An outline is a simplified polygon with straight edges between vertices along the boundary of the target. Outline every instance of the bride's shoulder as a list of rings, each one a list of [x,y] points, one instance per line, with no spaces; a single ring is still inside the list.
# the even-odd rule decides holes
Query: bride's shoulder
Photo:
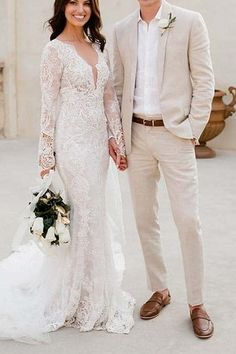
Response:
[[[59,47],[60,41],[56,39],[54,39],[52,40],[47,43],[46,44],[43,49],[43,51],[45,51],[53,49],[53,48],[58,49]]]
[[[55,56],[59,56],[60,46],[60,42],[56,39],[52,39],[54,40],[49,41],[44,47],[42,51],[42,57]]]

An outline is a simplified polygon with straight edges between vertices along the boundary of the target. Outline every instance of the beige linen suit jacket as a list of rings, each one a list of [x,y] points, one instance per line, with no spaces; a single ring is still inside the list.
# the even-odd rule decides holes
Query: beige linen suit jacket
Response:
[[[163,5],[161,18],[168,19],[170,12],[176,20],[173,24],[173,28],[165,30],[162,36],[163,31],[160,27],[159,36],[159,47],[157,68],[159,77],[159,86],[161,110],[165,126],[169,131],[178,136],[184,138],[199,138],[209,118],[212,100],[214,93],[214,78],[210,54],[208,33],[203,19],[199,13],[173,6],[164,0]],[[127,154],[131,153],[131,132],[133,108],[133,102],[137,63],[137,30],[139,13],[139,9],[129,16],[115,25],[114,34],[114,48],[113,52],[114,68],[113,72],[114,84],[118,99],[121,106],[121,111]]]

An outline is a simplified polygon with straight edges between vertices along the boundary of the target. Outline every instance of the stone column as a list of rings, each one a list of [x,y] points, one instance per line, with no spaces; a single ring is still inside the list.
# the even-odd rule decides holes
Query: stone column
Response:
[[[7,40],[7,47],[6,60],[4,72],[4,87],[5,109],[5,120],[4,135],[9,138],[17,137],[18,128],[17,127],[17,103],[16,84],[17,86],[16,78],[17,80],[16,73],[16,55],[17,57],[16,48],[16,0],[7,0],[7,26],[6,30]]]
[[[4,136],[4,125],[5,119],[4,104],[4,100],[3,83],[3,74],[4,64],[2,63],[0,63],[0,138]]]

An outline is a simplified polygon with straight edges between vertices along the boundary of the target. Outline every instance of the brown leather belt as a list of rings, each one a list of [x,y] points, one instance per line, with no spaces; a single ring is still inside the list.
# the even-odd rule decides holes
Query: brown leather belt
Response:
[[[132,121],[136,123],[142,124],[146,126],[158,127],[159,126],[164,126],[164,123],[162,119],[154,120],[155,119],[150,120],[145,119],[134,116],[133,115]]]

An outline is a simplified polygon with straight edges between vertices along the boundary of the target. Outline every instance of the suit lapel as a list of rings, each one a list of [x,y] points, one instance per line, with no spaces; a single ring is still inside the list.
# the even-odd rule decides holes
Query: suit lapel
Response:
[[[161,27],[159,30],[159,40],[158,59],[158,64],[159,84],[159,90],[161,91],[163,79],[165,63],[166,49],[168,38],[170,30],[168,30],[168,29],[164,31],[163,35],[161,35],[162,31]],[[169,18],[169,14],[171,13],[172,8],[170,4],[165,1],[164,0],[163,5],[161,17],[162,19],[166,19]]]

